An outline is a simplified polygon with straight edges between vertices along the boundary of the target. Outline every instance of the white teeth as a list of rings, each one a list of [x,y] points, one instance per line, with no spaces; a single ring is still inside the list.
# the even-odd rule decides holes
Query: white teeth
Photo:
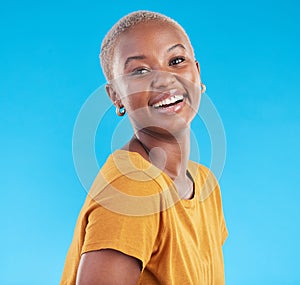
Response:
[[[182,95],[175,95],[171,97],[158,102],[159,103],[154,104],[153,107],[156,108],[162,107],[164,105],[168,105],[176,102],[177,101],[183,100],[184,96]]]

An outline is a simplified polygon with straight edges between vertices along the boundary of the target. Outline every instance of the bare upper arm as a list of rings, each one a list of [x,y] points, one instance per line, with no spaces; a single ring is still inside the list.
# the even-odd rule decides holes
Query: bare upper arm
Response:
[[[141,261],[133,257],[127,255],[115,250],[111,249],[103,249],[103,250],[88,252],[83,254],[80,261],[78,270],[77,275],[76,285],[124,285],[136,285],[138,281],[140,275],[141,269]]]

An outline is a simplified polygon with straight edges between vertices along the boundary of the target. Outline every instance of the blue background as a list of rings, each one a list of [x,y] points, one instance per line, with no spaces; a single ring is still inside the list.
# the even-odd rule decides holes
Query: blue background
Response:
[[[300,191],[299,186],[300,91],[299,86],[300,64],[299,1],[294,0],[276,1],[168,1],[157,3],[153,1],[113,1],[104,5],[99,1],[29,1],[2,1],[0,11],[0,131],[0,183],[1,187],[0,284],[11,285],[25,285],[58,284],[78,213],[84,200],[86,193],[75,172],[72,155],[72,134],[75,121],[81,107],[92,92],[105,83],[98,61],[99,46],[108,29],[123,15],[138,9],[149,9],[167,14],[183,25],[189,34],[202,68],[202,77],[207,86],[207,93],[216,105],[225,127],[227,142],[227,156],[225,168],[220,182],[223,195],[224,210],[230,235],[224,247],[226,280],[229,285],[268,284],[300,284],[299,265],[300,250],[299,245],[300,223],[299,214]],[[96,150],[100,165],[110,151],[110,139],[108,135],[100,140],[97,134]],[[113,111],[106,116],[118,124]]]

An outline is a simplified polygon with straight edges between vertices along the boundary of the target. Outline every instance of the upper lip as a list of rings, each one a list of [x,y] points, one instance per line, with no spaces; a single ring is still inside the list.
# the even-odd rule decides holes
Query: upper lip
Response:
[[[151,106],[152,106],[157,103],[166,99],[170,98],[175,95],[181,95],[185,96],[185,92],[181,90],[175,89],[171,89],[160,93],[156,96],[155,97],[150,99],[149,104]]]

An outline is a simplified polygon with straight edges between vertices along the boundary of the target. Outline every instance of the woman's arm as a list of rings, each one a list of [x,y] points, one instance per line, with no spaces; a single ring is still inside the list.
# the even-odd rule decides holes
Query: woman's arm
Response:
[[[94,251],[88,252],[83,254],[80,261],[77,276],[76,285],[136,285],[138,281],[141,271],[141,261],[135,258],[112,249],[102,249],[104,250]]]

